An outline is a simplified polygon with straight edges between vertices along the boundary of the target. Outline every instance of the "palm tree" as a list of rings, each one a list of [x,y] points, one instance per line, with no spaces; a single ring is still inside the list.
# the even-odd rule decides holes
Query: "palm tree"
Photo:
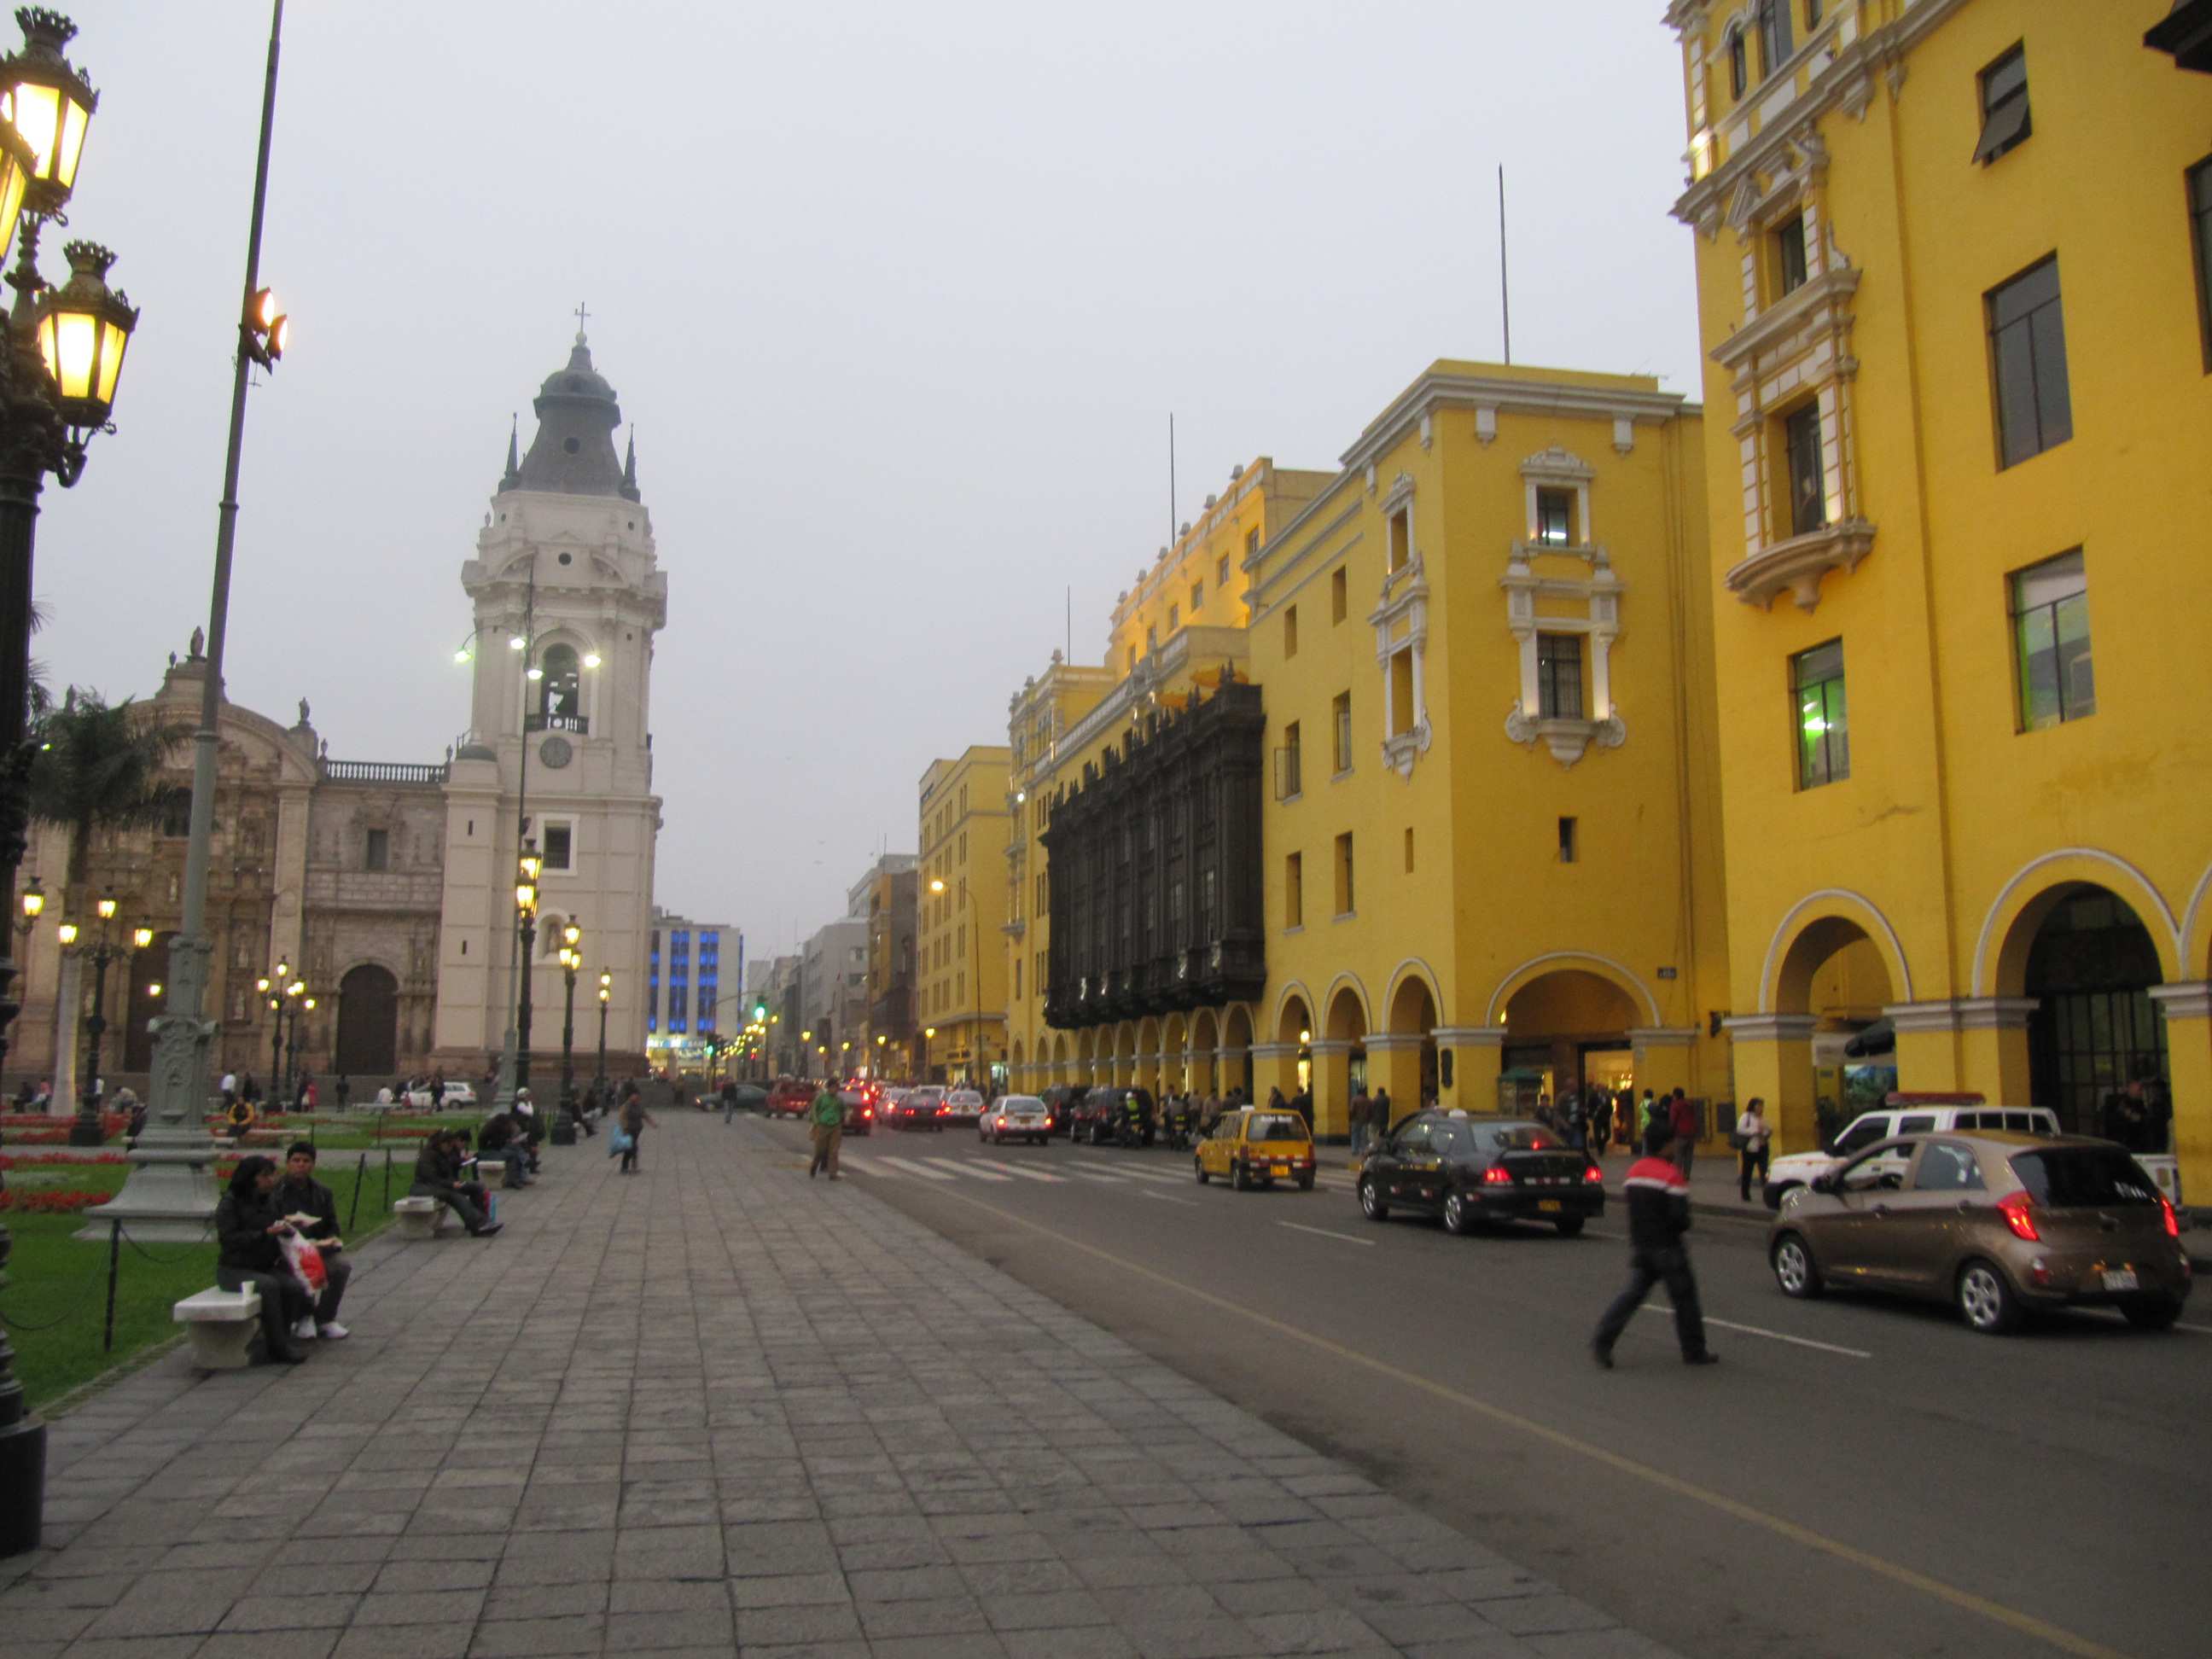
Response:
[[[92,908],[85,890],[93,843],[100,832],[156,827],[190,790],[163,781],[164,763],[190,734],[185,727],[150,719],[128,698],[111,706],[95,691],[71,687],[59,707],[50,708],[35,721],[27,801],[33,819],[65,830],[70,837],[62,915],[88,919]],[[70,1098],[60,1079],[73,1068],[81,994],[75,958],[68,958],[56,993],[65,1030],[57,1039],[57,1100]]]

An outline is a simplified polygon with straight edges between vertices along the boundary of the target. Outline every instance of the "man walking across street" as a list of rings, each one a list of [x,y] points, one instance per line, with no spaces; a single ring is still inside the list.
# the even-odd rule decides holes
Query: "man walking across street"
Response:
[[[1623,1185],[1631,1228],[1632,1255],[1628,1285],[1605,1310],[1592,1339],[1592,1354],[1599,1367],[1612,1370],[1613,1346],[1655,1283],[1663,1283],[1671,1301],[1683,1363],[1693,1365],[1712,1364],[1717,1358],[1706,1346],[1698,1292],[1683,1240],[1690,1224],[1689,1186],[1686,1176],[1669,1157],[1680,1146],[1662,1119],[1647,1134],[1644,1155],[1632,1166]]]
[[[810,1112],[814,1152],[809,1172],[811,1179],[826,1167],[830,1180],[839,1179],[838,1164],[843,1120],[843,1103],[838,1092],[827,1079],[813,1100]]]

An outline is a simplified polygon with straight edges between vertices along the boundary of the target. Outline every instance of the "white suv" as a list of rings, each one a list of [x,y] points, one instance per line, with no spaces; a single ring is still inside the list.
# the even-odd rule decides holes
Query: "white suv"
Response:
[[[983,1115],[985,1103],[981,1093],[972,1089],[953,1088],[945,1094],[945,1102],[948,1121],[957,1123],[976,1123]]]
[[[1861,1114],[1838,1136],[1832,1152],[1810,1151],[1773,1158],[1762,1190],[1768,1209],[1779,1210],[1792,1190],[1806,1187],[1864,1148],[1893,1137],[1954,1131],[1999,1130],[2050,1135],[2062,1133],[2054,1115],[2049,1109],[1955,1104],[1902,1104]],[[1910,1160],[1911,1146],[1895,1149],[1895,1171],[1901,1176]],[[1870,1170],[1881,1174],[1880,1165],[1869,1165]]]

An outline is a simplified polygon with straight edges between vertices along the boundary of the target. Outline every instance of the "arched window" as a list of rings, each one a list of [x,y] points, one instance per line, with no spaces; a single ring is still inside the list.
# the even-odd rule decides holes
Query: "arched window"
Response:
[[[541,682],[541,714],[550,727],[558,720],[570,720],[581,715],[579,657],[574,648],[565,644],[555,644],[545,651],[542,663],[544,677]]]
[[[1740,26],[1730,30],[1727,40],[1732,98],[1741,99],[1745,93],[1747,79],[1747,51],[1744,31]]]

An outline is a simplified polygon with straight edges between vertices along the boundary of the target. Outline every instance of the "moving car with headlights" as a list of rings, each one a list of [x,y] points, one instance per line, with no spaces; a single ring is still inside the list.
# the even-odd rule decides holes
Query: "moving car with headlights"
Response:
[[[971,1088],[956,1087],[945,1091],[944,1102],[946,1120],[956,1127],[977,1122],[984,1113],[985,1103],[981,1092]]]
[[[946,1120],[945,1107],[945,1089],[937,1085],[926,1085],[909,1089],[896,1104],[887,1109],[884,1121],[894,1129],[925,1128],[940,1132]]]
[[[2092,1138],[1978,1132],[1902,1137],[1875,1144],[1792,1196],[1769,1229],[1769,1261],[1784,1294],[1806,1300],[1831,1289],[1865,1288],[1954,1304],[1971,1328],[1988,1334],[2009,1332],[2033,1310],[2081,1305],[2114,1305],[2137,1328],[2166,1330],[2179,1318],[2191,1281],[2174,1207],[2125,1148]]]
[[[1370,1220],[1382,1221],[1397,1207],[1440,1216],[1449,1231],[1462,1236],[1485,1223],[1525,1220],[1551,1223],[1562,1236],[1576,1237],[1589,1218],[1603,1214],[1603,1177],[1598,1166],[1544,1125],[1532,1121],[1473,1118],[1462,1110],[1430,1109],[1413,1114],[1386,1134],[1354,1169],[1355,1186],[1361,1209]]]
[[[1212,1133],[1199,1141],[1193,1153],[1197,1182],[1205,1185],[1217,1176],[1228,1180],[1233,1189],[1242,1191],[1261,1184],[1272,1186],[1277,1180],[1295,1179],[1301,1190],[1312,1190],[1316,1176],[1315,1149],[1304,1119],[1297,1112],[1249,1107],[1225,1114],[1218,1121]]]
[[[1020,1139],[1042,1146],[1051,1133],[1051,1121],[1048,1109],[1042,1099],[1034,1096],[1008,1095],[994,1103],[977,1120],[978,1139],[1000,1145],[1009,1139]]]
[[[1051,1132],[1055,1134],[1070,1130],[1075,1110],[1088,1091],[1088,1085],[1053,1085],[1045,1089],[1039,1097],[1047,1110]]]
[[[1882,1109],[1860,1114],[1838,1134],[1832,1150],[1799,1152],[1774,1158],[1764,1180],[1763,1191],[1767,1208],[1778,1211],[1790,1191],[1808,1186],[1816,1176],[1834,1171],[1857,1152],[1893,1137],[1941,1133],[1992,1130],[2057,1136],[2061,1131],[2054,1114],[2049,1109],[1989,1106],[1975,1095],[1921,1095],[1892,1092]]]
[[[873,1091],[861,1087],[848,1087],[839,1091],[839,1097],[843,1106],[843,1132],[847,1136],[871,1134],[876,1118],[876,1104]]]

